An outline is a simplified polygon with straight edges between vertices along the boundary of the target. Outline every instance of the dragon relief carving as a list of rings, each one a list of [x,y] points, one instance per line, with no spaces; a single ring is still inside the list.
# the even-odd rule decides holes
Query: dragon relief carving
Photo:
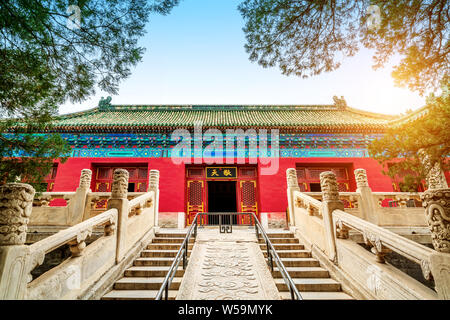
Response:
[[[207,248],[207,252],[202,267],[203,270],[201,274],[202,278],[199,284],[199,292],[205,295],[201,299],[229,300],[235,300],[248,299],[259,292],[259,286],[250,259],[247,248],[239,244],[232,246],[223,244],[210,244]]]
[[[26,242],[27,226],[32,209],[32,205],[35,193],[35,191],[33,187],[27,184],[19,183],[10,183],[0,186],[0,245],[21,245]]]
[[[426,190],[421,196],[422,204],[425,209],[425,216],[431,232],[432,243],[436,251],[446,253],[450,253],[450,189],[440,189],[436,190]]]
[[[428,153],[424,149],[420,149],[418,152],[419,158],[420,156],[421,161],[426,173],[426,180],[429,190],[434,189],[443,189],[448,188],[448,184],[447,184],[445,176],[443,172],[439,161],[434,161]]]

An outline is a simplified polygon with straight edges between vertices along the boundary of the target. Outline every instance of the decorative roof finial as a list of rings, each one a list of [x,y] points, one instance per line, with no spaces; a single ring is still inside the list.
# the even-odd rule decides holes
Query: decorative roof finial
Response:
[[[111,107],[111,100],[112,100],[111,96],[108,96],[106,99],[103,97],[102,96],[99,102],[98,106],[100,110],[104,110],[110,107]]]
[[[347,104],[343,96],[341,96],[341,98],[336,97],[338,96],[333,96],[334,103],[337,108],[342,110],[346,109],[347,105]]]

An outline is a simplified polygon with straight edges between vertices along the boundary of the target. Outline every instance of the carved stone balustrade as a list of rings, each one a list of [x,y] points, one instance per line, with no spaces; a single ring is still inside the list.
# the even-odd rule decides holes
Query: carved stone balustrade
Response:
[[[364,239],[365,244],[371,247],[371,252],[375,254],[377,263],[385,263],[384,256],[389,252],[394,251],[407,258],[421,265],[423,274],[425,279],[431,279],[430,264],[430,258],[433,253],[433,250],[378,226],[351,215],[341,210],[335,210],[333,213],[333,219],[337,238],[342,239],[349,239],[349,230],[353,230],[362,234]]]
[[[296,195],[296,200],[295,205],[296,207],[305,209],[307,211],[308,215],[313,216],[322,217],[322,214],[321,209],[322,205],[319,201],[301,196],[301,194]]]

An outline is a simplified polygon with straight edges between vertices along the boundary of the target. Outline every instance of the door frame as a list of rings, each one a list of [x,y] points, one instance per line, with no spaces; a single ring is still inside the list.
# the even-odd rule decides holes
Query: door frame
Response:
[[[209,212],[208,189],[208,181],[232,181],[236,183],[236,209],[238,213],[242,211],[241,181],[255,181],[255,192],[256,214],[259,220],[260,211],[259,213],[259,189],[260,191],[259,185],[258,166],[246,164],[238,165],[210,165],[202,164],[200,165],[186,165],[185,170],[185,209],[186,215],[185,220],[186,226],[191,225],[190,217],[191,215],[189,209],[189,197],[188,190],[189,181],[203,181],[202,192],[202,196],[203,212]],[[232,168],[236,168],[236,178],[225,178],[221,177],[217,178],[206,178],[206,167],[211,168],[215,167],[219,168],[223,168],[227,167]],[[247,168],[256,170],[254,176],[241,176],[241,170]],[[190,176],[189,169],[201,169],[201,175],[194,175]],[[238,219],[239,222],[242,219]]]

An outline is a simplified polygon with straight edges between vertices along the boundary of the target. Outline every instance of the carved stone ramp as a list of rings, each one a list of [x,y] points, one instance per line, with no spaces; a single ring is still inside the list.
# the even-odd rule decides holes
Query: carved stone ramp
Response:
[[[243,227],[233,227],[233,232],[222,234],[217,228],[199,228],[195,245],[192,251],[188,265],[176,299],[185,300],[280,300],[281,297],[261,251],[253,228]]]

